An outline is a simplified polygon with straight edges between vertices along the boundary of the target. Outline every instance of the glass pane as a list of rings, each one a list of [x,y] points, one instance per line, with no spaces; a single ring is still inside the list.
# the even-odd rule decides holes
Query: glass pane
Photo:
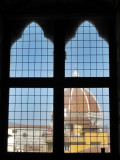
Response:
[[[74,67],[77,66],[77,72],[80,74],[76,76],[85,77],[109,77],[109,46],[107,42],[99,36],[99,35],[95,27],[90,22],[86,21],[80,25],[77,30],[74,38],[67,42],[65,50],[66,50],[65,70],[65,77],[73,77]]]
[[[10,55],[10,77],[53,77],[53,43],[44,37],[44,33],[43,31],[38,24],[37,24],[33,22],[27,26],[24,31],[21,38],[19,39],[12,45]]]
[[[9,93],[9,109],[8,130],[8,149],[7,147],[8,152],[53,152],[53,89],[51,88],[10,88]]]
[[[109,99],[109,89],[107,88],[65,88],[64,93],[64,152],[67,153],[101,153],[101,150],[105,150],[105,154],[106,153],[110,152],[110,120]]]

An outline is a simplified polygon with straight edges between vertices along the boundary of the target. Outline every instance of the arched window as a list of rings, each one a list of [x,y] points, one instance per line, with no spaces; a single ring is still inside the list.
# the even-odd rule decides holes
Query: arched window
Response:
[[[69,144],[70,148],[69,153],[101,153],[102,148],[104,148],[106,154],[107,153],[111,152],[110,145],[110,113],[109,90],[109,84],[104,84],[108,87],[100,86],[102,87],[97,89],[95,85],[93,89],[89,83],[88,77],[93,78],[97,78],[98,83],[100,77],[110,77],[109,60],[109,48],[108,44],[104,39],[100,37],[98,32],[93,24],[88,21],[84,21],[77,29],[75,36],[71,40],[67,42],[65,50],[66,50],[65,71],[65,78],[69,77],[72,79],[78,79],[77,84],[80,87],[85,86],[85,88],[74,88],[75,83],[69,84],[74,87],[64,89],[64,130],[64,145]],[[73,126],[73,130],[72,135],[68,126],[72,124]],[[84,130],[84,138],[79,135],[83,134]],[[84,83],[84,76],[87,79]],[[83,77],[83,82],[82,80]]]
[[[23,81],[21,87],[17,87],[9,88],[9,105],[8,128],[8,134],[10,134],[11,130],[15,129],[19,132],[13,134],[13,139],[8,138],[8,142],[7,151],[10,152],[53,152],[53,116],[52,118],[53,110],[53,88],[46,88],[47,86],[40,88],[40,83],[42,78],[46,78],[46,80],[53,77],[53,44],[48,39],[44,37],[44,33],[41,27],[36,23],[32,21],[25,29],[23,33],[21,38],[14,43],[11,48],[10,57],[10,78],[15,78],[16,82],[17,82],[16,78],[21,78]],[[29,81],[28,83],[28,79],[35,78],[31,81],[33,85],[32,89]],[[23,87],[24,81],[25,79],[28,84]],[[37,80],[38,86],[35,88]],[[27,136],[23,136],[25,131]],[[29,146],[31,146],[31,150],[29,150]],[[49,143],[52,144],[48,147]]]
[[[83,77],[109,77],[109,46],[107,42],[102,38],[100,37],[98,32],[94,25],[88,21],[84,21],[78,28],[76,32],[75,37],[68,41],[66,45],[66,52],[65,71],[65,76],[68,77],[72,77],[73,71],[74,71],[74,67],[77,66],[77,68],[78,76]]]
[[[62,14],[56,9],[57,14],[49,14],[51,7],[47,10],[47,15],[43,13],[45,8],[41,8],[41,11],[38,5],[38,10],[34,9],[21,10],[21,15],[8,16],[4,15],[6,17],[4,33],[2,60],[2,65],[3,69],[2,76],[2,104],[0,108],[1,114],[0,151],[5,157],[13,159],[55,159],[60,155],[60,159],[98,159],[114,159],[117,147],[113,146],[115,142],[117,144],[115,131],[116,127],[116,102],[115,77],[116,75],[115,70],[116,68],[114,64],[115,60],[114,48],[113,43],[114,39],[113,32],[113,26],[109,25],[113,19],[109,17],[101,17],[101,15],[105,13],[100,12],[97,16],[95,11],[92,16],[88,13],[84,17],[79,9],[72,14],[66,12]],[[10,44],[21,32],[21,31],[30,21],[34,21],[26,27],[20,39],[13,43],[10,49]],[[24,13],[30,12],[30,13],[24,17]],[[25,132],[28,136],[22,136]],[[12,130],[17,130],[13,134]],[[29,14],[35,11],[35,14]],[[63,149],[69,146],[69,149]],[[103,40],[107,38],[107,42]],[[31,154],[25,152],[33,152]],[[48,39],[52,40],[51,43]]]
[[[20,39],[19,39],[13,44],[11,48],[10,59],[10,77],[53,77],[53,43],[48,40],[48,39],[44,37],[44,33],[42,29],[37,23],[33,22],[26,27]]]

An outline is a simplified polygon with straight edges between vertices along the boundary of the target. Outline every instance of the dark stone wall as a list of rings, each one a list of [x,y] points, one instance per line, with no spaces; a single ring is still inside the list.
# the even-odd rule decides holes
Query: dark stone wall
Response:
[[[113,0],[81,0],[83,1],[77,0],[60,0],[62,1],[54,0],[14,0],[4,0],[0,2],[0,155],[3,154],[2,151],[5,151],[7,144],[4,145],[4,141],[6,140],[5,130],[7,125],[7,119],[3,124],[2,118],[8,117],[4,115],[3,116],[3,112],[7,111],[7,103],[8,102],[3,102],[4,96],[6,90],[8,93],[7,86],[5,89],[5,78],[7,78],[7,75],[4,62],[7,64],[9,60],[8,52],[9,54],[9,45],[11,45],[18,39],[20,38],[25,28],[29,23],[33,21],[39,24],[42,28],[44,32],[46,38],[47,38],[54,42],[54,33],[55,25],[57,22],[62,24],[62,31],[65,35],[66,42],[73,38],[78,27],[85,19],[93,23],[98,31],[100,36],[109,42],[110,40],[109,33],[111,32],[110,27],[111,25],[115,25],[115,31],[114,29],[115,39],[115,54],[117,55],[116,59],[117,73],[117,78],[115,82],[117,82],[117,105],[116,107],[118,111],[117,120],[118,118],[117,125],[118,141],[116,145],[118,145],[119,154],[120,156],[120,97],[120,5],[119,0],[111,1]],[[7,56],[7,61],[4,61]],[[6,110],[5,108],[4,103],[6,104]],[[7,33],[11,33],[7,36]],[[9,37],[10,39],[10,44],[9,44]],[[17,158],[13,156],[15,160]],[[8,40],[5,40],[5,36],[6,38]],[[113,17],[115,18],[113,21]]]
[[[117,9],[116,20],[116,46],[117,60],[117,80],[118,92],[117,90],[118,96],[118,107],[117,105],[118,109],[118,132],[119,146],[119,156],[120,154],[120,135],[119,137],[120,133],[120,4]]]

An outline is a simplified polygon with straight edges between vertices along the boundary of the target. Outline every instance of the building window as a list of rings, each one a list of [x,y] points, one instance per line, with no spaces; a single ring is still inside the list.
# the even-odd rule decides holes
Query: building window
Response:
[[[104,148],[106,152],[111,152],[110,149],[110,114],[109,91],[109,84],[107,88],[93,88],[89,85],[87,85],[91,88],[65,88],[64,91],[64,146],[68,141],[70,144],[70,148],[69,153],[101,153],[102,148]],[[71,79],[78,79],[77,85],[82,86],[81,81],[82,77],[89,77],[93,78],[94,77],[98,77],[98,82],[100,77],[110,77],[109,60],[109,48],[108,44],[104,39],[100,37],[96,29],[93,24],[88,21],[84,21],[77,29],[75,36],[70,41],[66,43],[66,48],[65,73],[65,77],[71,77]],[[70,125],[74,126],[73,127],[73,131],[71,133]],[[97,145],[93,147],[93,141]],[[69,85],[74,86],[74,83]],[[88,83],[88,81],[86,78],[86,83]],[[66,150],[63,151],[66,153]]]
[[[13,44],[10,51],[10,65],[9,73],[4,74],[7,78],[7,83],[5,96],[9,98],[2,103],[9,107],[7,111],[3,108],[5,114],[8,110],[7,124],[8,142],[6,139],[6,149],[7,155],[18,155],[20,160],[24,154],[29,159],[31,155],[35,158],[38,156],[42,159],[42,155],[46,159],[53,159],[60,154],[68,160],[68,156],[75,157],[87,157],[89,153],[96,153],[102,157],[101,151],[105,151],[109,155],[113,153],[111,141],[111,127],[110,123],[111,117],[111,106],[113,91],[112,84],[110,56],[108,43],[101,38],[93,24],[88,21],[84,21],[77,30],[75,37],[68,41],[67,35],[62,21],[58,22],[55,21],[53,27],[54,32],[50,33],[53,35],[54,43],[45,38],[44,33],[38,24],[33,22],[28,25],[24,31],[22,37]],[[16,130],[17,132],[13,134],[12,130]],[[94,154],[89,154],[89,156],[94,156]],[[27,152],[33,152],[32,154],[26,153]],[[17,152],[23,152],[25,153],[15,153]],[[37,154],[33,154],[36,152],[40,152]],[[61,34],[60,30],[64,31]]]
[[[70,145],[64,145],[64,149],[66,152],[70,150]]]
[[[23,33],[21,38],[16,41],[12,46],[11,48],[10,59],[10,77],[53,77],[53,45],[51,41],[44,37],[44,33],[40,26],[37,23],[33,22],[26,27]]]
[[[65,76],[68,77],[72,77],[72,75],[74,71],[74,67],[77,66],[77,71],[78,75],[74,75],[74,76],[87,77],[109,77],[109,46],[107,42],[102,38],[100,37],[98,32],[94,25],[88,21],[85,21],[79,26],[76,32],[75,37],[70,40],[66,45],[66,52],[65,71]]]
[[[65,105],[64,106],[65,110],[64,115],[64,129],[65,127],[64,136],[64,144],[68,142],[70,143],[70,148],[69,153],[91,153],[95,152],[96,153],[101,152],[100,148],[106,148],[105,152],[110,152],[110,124],[109,99],[109,89],[107,88],[66,88],[64,92],[65,93],[64,97],[64,101]],[[92,142],[94,142],[94,146],[96,143],[96,148],[95,150],[95,146],[93,150]],[[71,131],[70,125],[74,126],[73,127],[73,131]],[[80,113],[78,110],[78,106],[80,106]],[[84,142],[83,144],[78,142]]]
[[[48,148],[50,141],[53,145],[53,93],[53,89],[51,88],[10,88],[9,97],[9,107],[8,134],[12,133],[10,132],[12,131],[13,141],[10,141],[8,137],[8,152],[37,152],[49,152]],[[51,153],[53,149],[53,147],[51,144]],[[14,129],[15,132],[13,132]],[[32,147],[31,149],[29,148]]]
[[[9,100],[8,107],[9,105],[8,122],[8,134],[10,134],[12,129],[17,131],[12,133],[13,139],[8,138],[7,151],[10,152],[40,152],[44,153],[49,152],[53,152],[53,113],[54,105],[53,101],[54,97],[54,89],[49,87],[50,88],[41,88],[37,87],[35,82],[37,78],[40,78],[38,85],[40,84],[42,78],[48,78],[53,77],[53,44],[48,39],[44,37],[44,33],[40,26],[36,23],[32,22],[25,28],[21,38],[19,39],[12,45],[10,55],[10,68],[9,75],[10,79],[14,77],[17,83],[17,78],[22,78],[23,82],[22,81],[21,87],[17,87],[9,88]],[[28,79],[34,78],[36,79],[32,80],[33,87],[27,87],[27,83],[24,87],[25,81],[28,81]]]

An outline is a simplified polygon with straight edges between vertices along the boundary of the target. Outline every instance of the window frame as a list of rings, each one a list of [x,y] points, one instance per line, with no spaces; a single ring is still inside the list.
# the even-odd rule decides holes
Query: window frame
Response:
[[[11,19],[13,23],[16,18],[10,18],[6,16],[4,24],[4,35],[2,51],[2,67],[4,70],[2,73],[2,86],[1,90],[2,96],[2,106],[1,111],[2,115],[0,119],[1,120],[0,125],[2,131],[0,134],[0,140],[1,144],[0,147],[0,151],[4,158],[9,157],[15,159],[19,157],[19,159],[25,159],[33,158],[52,159],[56,159],[56,156],[60,155],[63,159],[69,158],[79,159],[77,158],[94,159],[98,156],[101,158],[110,159],[114,159],[114,157],[117,153],[117,148],[116,143],[118,146],[117,139],[117,126],[116,121],[118,117],[114,118],[117,113],[117,109],[112,106],[117,105],[117,98],[115,97],[117,89],[116,84],[116,54],[112,54],[115,52],[114,30],[116,29],[112,23],[114,21],[113,17],[107,16],[106,19],[111,25],[109,29],[109,41],[110,73],[110,77],[105,78],[105,77],[101,78],[83,77],[71,78],[65,77],[65,25],[62,25],[66,22],[63,17],[59,19],[54,18],[54,42],[53,40],[54,46],[54,78],[10,78],[9,75],[10,53],[11,31]],[[78,154],[78,153],[72,154],[74,153],[70,153],[65,154],[64,151],[64,88],[71,88],[75,88],[103,87],[108,87],[110,95],[110,125],[111,153],[104,154],[98,153],[86,154],[82,153]],[[8,114],[9,89],[13,87],[34,88],[53,88],[54,92],[54,111],[53,134],[53,153],[11,153],[7,152],[7,148]],[[100,15],[96,16],[99,20],[104,21],[104,17],[103,19]],[[87,16],[81,17],[79,19],[77,14],[77,19],[82,20],[86,18],[87,20]],[[22,19],[24,22],[24,17],[22,15],[19,19]],[[30,19],[33,20],[37,18],[34,16]],[[95,19],[91,16],[91,21]],[[60,30],[63,30],[62,35]],[[4,120],[4,125],[1,124]],[[75,16],[71,22],[74,21]],[[40,17],[38,15],[37,19]]]

